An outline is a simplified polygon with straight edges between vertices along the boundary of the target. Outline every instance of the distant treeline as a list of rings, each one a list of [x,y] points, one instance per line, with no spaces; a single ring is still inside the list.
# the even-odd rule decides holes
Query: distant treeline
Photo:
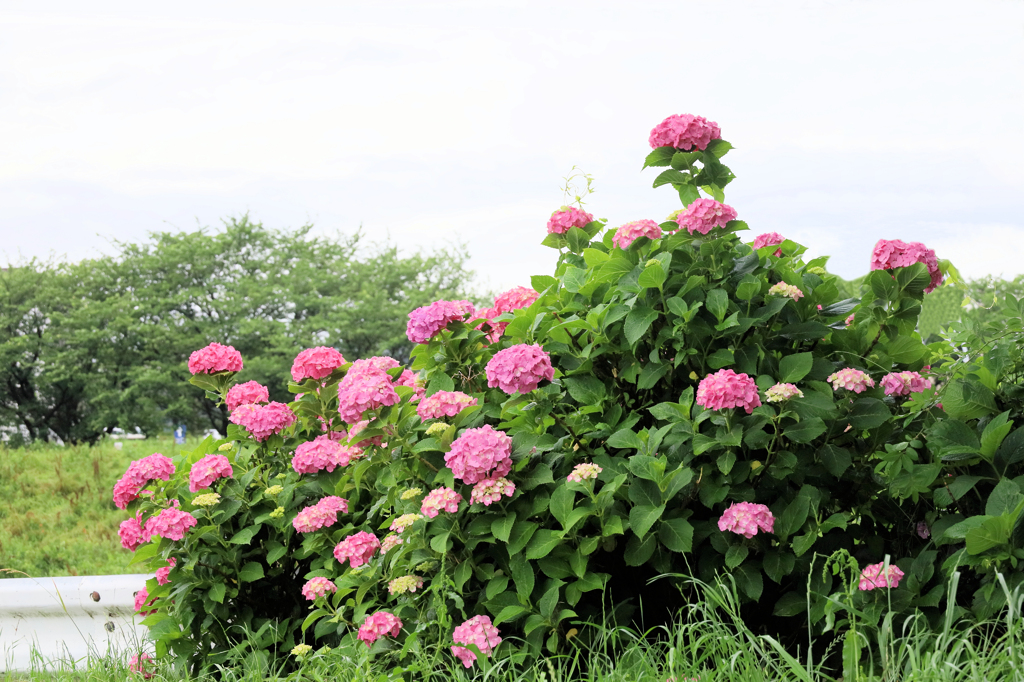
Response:
[[[227,221],[223,230],[152,234],[144,244],[118,243],[116,255],[75,263],[31,261],[0,271],[0,424],[15,440],[93,442],[116,427],[155,434],[181,422],[193,429],[226,429],[227,411],[212,407],[200,390],[186,383],[188,354],[214,340],[235,346],[246,360],[239,381],[254,379],[269,386],[272,400],[291,400],[283,381],[298,350],[317,345],[335,346],[349,359],[384,354],[406,359],[411,346],[404,334],[408,311],[438,299],[465,298],[470,277],[465,250],[457,247],[403,255],[393,245],[367,246],[360,234],[327,238],[310,235],[311,225],[291,231],[274,231],[244,217]]]

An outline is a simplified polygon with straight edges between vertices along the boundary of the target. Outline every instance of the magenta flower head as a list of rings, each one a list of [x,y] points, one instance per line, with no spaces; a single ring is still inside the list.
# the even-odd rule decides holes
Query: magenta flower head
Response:
[[[783,236],[775,232],[771,232],[761,234],[755,237],[753,244],[753,248],[756,250],[763,248],[782,244],[786,240]],[[777,258],[782,255],[782,249],[777,249],[774,254]]]
[[[397,361],[389,357],[374,357],[355,361],[338,386],[339,406],[338,410],[342,420],[349,424],[355,424],[361,421],[366,411],[397,404],[400,398],[395,390],[395,384],[386,370],[400,366]]]
[[[459,504],[462,500],[462,496],[450,488],[444,487],[432,490],[425,496],[421,505],[421,513],[429,518],[435,518],[441,510],[451,513],[457,512]]]
[[[269,402],[269,391],[267,387],[260,384],[256,381],[251,381],[233,386],[228,390],[225,400],[228,410],[233,411],[242,405],[251,404],[264,404]]]
[[[231,465],[226,456],[214,454],[203,457],[192,466],[189,476],[189,490],[194,493],[201,489],[209,487],[216,479],[224,477],[229,478],[234,474]]]
[[[464,408],[477,405],[477,399],[466,394],[456,391],[440,391],[422,399],[417,407],[417,413],[424,422],[430,419],[440,419],[446,417],[453,417],[459,414]]]
[[[338,513],[348,513],[347,500],[334,496],[322,498],[316,505],[308,506],[298,512],[293,520],[293,526],[297,532],[304,533],[313,532],[321,528],[330,526],[336,523]]]
[[[188,529],[198,524],[194,516],[175,507],[171,507],[163,510],[158,514],[148,519],[145,525],[145,534],[152,536],[157,536],[174,541],[182,540]]]
[[[212,373],[226,371],[237,372],[242,369],[243,363],[241,354],[231,346],[226,346],[213,342],[206,347],[195,351],[191,354],[188,363],[188,369],[193,375],[201,373]]]
[[[886,573],[884,562],[867,566],[862,572],[859,581],[859,590],[866,591],[878,588],[896,588],[904,573],[899,568],[894,565],[890,565]]]
[[[337,591],[337,587],[333,582],[326,578],[322,577],[314,577],[306,582],[301,591],[304,597],[310,601],[314,601],[318,598]]]
[[[652,148],[668,146],[684,150],[696,149],[702,151],[707,147],[711,140],[720,139],[721,133],[718,125],[702,117],[688,114],[670,116],[653,128],[649,137],[649,143]]]
[[[142,610],[147,606],[151,606],[155,602],[155,598],[150,600],[147,587],[144,587],[135,593],[134,604],[134,610],[144,617],[155,612],[155,610]]]
[[[367,617],[363,624],[358,631],[357,638],[366,643],[369,648],[379,637],[386,636],[397,637],[401,630],[403,624],[399,618],[388,612],[384,611],[379,611]]]
[[[175,469],[171,460],[159,452],[131,463],[123,476],[115,485],[113,489],[113,500],[118,509],[126,509],[128,504],[135,499],[150,480],[169,480]]]
[[[272,435],[279,433],[296,421],[296,416],[286,404],[277,402],[271,402],[266,405],[242,405],[235,409],[229,417],[229,421],[245,428],[256,441],[261,442],[266,440]]]
[[[485,370],[489,387],[493,388],[498,387],[507,394],[528,393],[536,389],[543,379],[550,381],[554,378],[554,370],[548,353],[540,345],[517,344],[496,353],[486,365]]]
[[[929,293],[942,283],[943,278],[935,252],[919,242],[906,243],[900,240],[879,240],[873,249],[871,261],[871,270],[889,270],[899,267],[908,267],[920,262],[926,265],[931,278],[929,286],[924,289],[924,293]]]
[[[881,381],[881,385],[884,389],[885,395],[907,396],[913,393],[922,392],[934,385],[933,379],[922,377],[918,372],[908,371],[891,373],[884,376]]]
[[[298,446],[292,459],[292,467],[297,473],[304,474],[316,473],[322,470],[333,472],[336,467],[348,465],[352,459],[356,458],[362,453],[358,447],[344,445],[338,442],[329,434],[324,434],[311,441],[302,443]]]
[[[342,566],[347,559],[352,568],[357,568],[367,563],[380,548],[380,543],[376,536],[365,531],[361,531],[342,540],[335,548],[333,554]]]
[[[539,293],[531,288],[519,286],[500,294],[496,297],[493,308],[496,315],[528,307],[538,299]]]
[[[723,532],[728,531],[742,535],[748,539],[754,537],[760,530],[767,533],[773,533],[774,517],[767,505],[744,502],[733,503],[723,514],[718,521],[718,528]]]
[[[130,658],[128,667],[131,672],[140,674],[146,680],[150,679],[155,676],[152,671],[155,665],[152,658],[148,653],[143,652],[140,654],[134,655]]]
[[[159,585],[164,585],[170,583],[169,575],[172,568],[176,567],[177,559],[173,557],[168,559],[168,565],[160,568],[155,571],[155,576]]]
[[[641,237],[647,237],[652,240],[662,237],[662,231],[659,225],[652,220],[644,219],[627,223],[618,228],[613,238],[614,245],[624,250],[628,248],[635,240]]]
[[[478,615],[466,621],[453,630],[453,642],[457,645],[451,647],[451,651],[463,664],[465,668],[470,668],[476,660],[476,656],[471,650],[459,645],[474,645],[485,656],[489,657],[493,651],[502,641],[498,631],[488,616]]]
[[[550,234],[563,234],[569,231],[573,227],[582,228],[594,220],[593,215],[575,207],[564,206],[552,213],[547,225],[547,232]]]
[[[449,452],[444,455],[446,465],[452,470],[455,479],[461,480],[468,485],[472,485],[486,478],[499,478],[509,473],[511,469],[511,438],[503,432],[493,429],[489,424],[484,426],[465,430],[451,445]]]
[[[737,218],[737,212],[732,207],[712,199],[701,198],[694,201],[685,209],[677,214],[675,220],[681,228],[686,228],[691,235],[696,232],[706,236],[714,227],[725,228],[729,222]]]
[[[140,546],[149,541],[149,536],[145,534],[140,520],[141,516],[141,511],[136,516],[122,521],[119,527],[118,533],[122,547],[133,552]]]
[[[852,368],[845,368],[830,375],[827,380],[832,383],[834,390],[842,388],[858,393],[864,392],[867,388],[876,386],[874,380],[864,372],[860,370]]]
[[[696,395],[696,404],[711,410],[719,410],[736,407],[743,407],[747,414],[751,414],[754,408],[762,405],[755,382],[745,373],[738,374],[729,369],[723,369],[707,376],[700,382]]]
[[[450,323],[457,321],[465,321],[472,319],[475,308],[471,302],[465,300],[453,301],[445,301],[441,300],[416,309],[409,313],[409,320],[407,324],[407,338],[413,343],[419,344],[426,343]]]
[[[341,353],[332,347],[322,346],[303,350],[296,356],[291,369],[292,379],[297,382],[307,379],[322,379],[330,375],[333,371],[347,363]]]

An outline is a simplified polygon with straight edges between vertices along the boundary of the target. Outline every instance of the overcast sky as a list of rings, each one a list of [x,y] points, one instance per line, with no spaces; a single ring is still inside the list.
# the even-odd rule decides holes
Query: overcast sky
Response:
[[[848,278],[865,273],[872,244],[881,237],[923,241],[970,276],[1024,274],[1024,3],[1019,0],[954,2],[785,2],[633,2],[191,3],[7,2],[0,9],[0,262],[53,254],[75,260],[112,251],[109,240],[141,240],[150,232],[219,225],[222,218],[246,212],[269,227],[284,228],[312,222],[321,233],[362,229],[373,239],[389,238],[410,249],[460,241],[468,244],[480,288],[503,289],[550,270],[554,252],[539,245],[549,213],[562,204],[561,180],[575,164],[596,178],[586,209],[615,225],[642,218],[661,220],[680,204],[670,187],[650,189],[657,170],[640,171],[651,127],[672,113],[693,113],[715,120],[735,149],[725,160],[737,176],[725,196],[753,232],[777,231],[833,258],[829,268]]]

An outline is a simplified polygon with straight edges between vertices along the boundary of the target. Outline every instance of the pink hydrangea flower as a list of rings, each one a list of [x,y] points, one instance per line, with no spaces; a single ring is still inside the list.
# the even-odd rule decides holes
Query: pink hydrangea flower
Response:
[[[500,314],[513,311],[519,309],[527,308],[535,302],[539,296],[538,292],[531,288],[519,286],[500,294],[496,297],[493,308],[496,314]]]
[[[141,512],[134,517],[122,521],[119,527],[118,533],[122,547],[133,552],[140,546],[149,541],[149,536],[145,534],[141,522]]]
[[[778,282],[769,288],[768,294],[788,297],[795,301],[798,300],[804,296],[803,292],[797,287],[784,282]]]
[[[241,405],[230,414],[229,421],[245,428],[256,441],[263,442],[273,435],[279,433],[296,421],[296,416],[286,404],[278,402],[271,402],[266,405]]]
[[[314,577],[306,582],[301,591],[302,595],[309,601],[314,601],[318,598],[337,591],[337,586],[331,581],[324,577]]]
[[[470,504],[480,503],[486,506],[501,500],[502,496],[511,497],[514,493],[515,489],[515,485],[505,478],[486,478],[476,483],[471,491]]]
[[[646,219],[626,223],[618,228],[613,238],[613,243],[621,249],[626,250],[637,239],[641,237],[647,237],[651,239],[659,239],[662,235],[662,231],[659,225],[652,220]]]
[[[459,414],[464,408],[477,405],[477,399],[461,392],[440,391],[422,399],[417,407],[417,413],[424,422],[430,419],[441,419],[447,417],[453,417]]]
[[[879,240],[873,249],[871,261],[871,270],[889,270],[900,267],[908,267],[920,262],[926,265],[931,278],[929,286],[924,289],[924,293],[930,293],[942,283],[943,278],[935,252],[919,242],[906,243],[900,240]]]
[[[770,246],[780,245],[785,241],[784,237],[778,233],[774,232],[760,234],[754,238],[753,247],[756,250]],[[777,249],[774,254],[777,257],[782,256],[782,249]]]
[[[718,124],[701,117],[688,114],[670,116],[654,127],[649,135],[649,143],[652,148],[667,146],[685,150],[695,149],[702,151],[706,149],[711,140],[720,139],[721,133]]]
[[[593,480],[597,478],[598,474],[602,472],[603,468],[593,463],[582,463],[576,465],[571,473],[567,477],[567,481],[572,482],[581,483],[586,480]]]
[[[766,400],[771,403],[780,402],[788,400],[797,397],[804,397],[802,391],[794,385],[789,383],[778,383],[766,390]]]
[[[150,480],[169,480],[175,469],[172,460],[158,452],[144,458],[132,462],[122,477],[115,485],[113,489],[113,499],[118,509],[126,509],[128,504],[135,499]]]
[[[226,346],[213,342],[206,347],[195,351],[191,354],[188,363],[188,369],[193,375],[201,373],[212,373],[225,371],[236,372],[241,371],[243,363],[241,354],[231,346]]]
[[[233,471],[227,456],[212,454],[204,457],[195,463],[190,470],[189,479],[189,490],[194,493],[201,489],[209,487],[214,481],[222,477],[229,478],[233,476]]]
[[[852,368],[845,368],[830,375],[827,380],[832,383],[834,390],[842,388],[858,393],[865,391],[869,387],[874,387],[875,383],[873,379],[863,371]]]
[[[401,533],[422,517],[421,515],[412,513],[410,514],[404,514],[393,520],[388,529],[397,533]]]
[[[552,380],[555,375],[549,354],[540,345],[517,344],[496,353],[487,364],[485,369],[489,387],[498,387],[507,394],[528,393],[536,389],[543,379]]]
[[[347,363],[341,353],[333,347],[320,346],[301,351],[294,360],[291,370],[292,379],[296,382],[311,379],[320,380],[330,375],[333,371]]]
[[[478,615],[468,620],[453,630],[453,642],[457,645],[474,645],[485,656],[489,657],[493,651],[502,641],[498,631],[488,616]],[[452,646],[451,651],[463,664],[465,668],[470,668],[476,660],[476,655],[471,650],[461,646]]]
[[[729,222],[737,218],[737,212],[731,207],[712,199],[704,198],[699,198],[678,214],[675,219],[680,228],[686,228],[690,234],[697,232],[705,236],[715,227],[725,228]]]
[[[401,400],[394,388],[394,383],[387,370],[400,366],[397,361],[388,357],[375,357],[370,359],[356,360],[338,386],[339,406],[338,410],[342,419],[349,424],[355,424],[362,420],[365,412],[396,404]]]
[[[140,654],[134,655],[130,658],[128,667],[131,672],[139,674],[146,680],[153,678],[155,674],[151,671],[155,668],[155,663],[148,653],[144,652]]]
[[[754,537],[759,530],[769,533],[773,533],[774,517],[767,505],[744,502],[733,503],[723,514],[718,521],[718,527],[722,532],[729,531],[742,535],[748,539]]]
[[[154,610],[142,610],[148,606],[152,606],[155,601],[155,598],[150,600],[147,588],[144,587],[135,593],[134,604],[134,610],[144,616],[146,616],[156,612]]]
[[[564,206],[552,213],[547,224],[547,232],[550,234],[563,234],[569,231],[573,227],[582,228],[594,220],[592,215],[580,209],[574,207]]]
[[[399,618],[388,612],[384,611],[379,611],[367,617],[363,624],[358,631],[357,638],[366,643],[369,648],[379,637],[386,636],[397,637],[402,627],[402,622]]]
[[[890,565],[887,573],[885,570],[885,564],[882,562],[868,566],[862,571],[859,582],[859,590],[866,591],[878,588],[896,588],[904,574],[896,565]]]
[[[256,381],[250,381],[233,386],[228,390],[225,400],[228,410],[233,411],[238,407],[245,404],[260,404],[269,402],[269,391],[267,387],[260,384]]]
[[[302,443],[297,447],[291,463],[294,470],[301,474],[312,474],[324,470],[332,473],[337,466],[345,467],[362,453],[358,447],[344,445],[325,434],[317,437],[312,441]]]
[[[452,301],[445,301],[441,300],[416,309],[409,313],[409,320],[407,326],[407,337],[413,343],[419,344],[426,343],[450,323],[456,321],[466,321],[472,318],[475,309],[472,303],[466,300]]]
[[[449,452],[444,455],[446,465],[452,470],[455,479],[461,480],[467,484],[472,485],[486,478],[499,478],[509,473],[511,469],[511,438],[503,432],[493,429],[489,424],[482,427],[467,429],[452,443]]]
[[[367,563],[380,548],[380,543],[376,536],[365,531],[361,531],[342,540],[334,549],[334,556],[342,566],[347,559],[352,568],[357,568]]]
[[[372,446],[384,446],[383,436],[375,436],[367,438],[358,435],[369,425],[368,420],[362,420],[351,425],[346,434],[350,443],[355,443],[357,447],[356,449],[365,448]],[[356,455],[351,458],[356,459]]]
[[[417,402],[422,399],[426,392],[426,387],[424,382],[419,373],[408,370],[404,370],[398,379],[394,382],[396,386],[406,386],[414,389],[413,397],[410,398],[410,402]]]
[[[854,323],[855,317],[855,313],[851,313],[845,320],[845,325],[848,327]]]
[[[188,529],[198,524],[194,516],[175,507],[171,507],[163,510],[156,515],[146,520],[144,534],[151,536],[157,536],[174,541],[182,540]]]
[[[171,569],[175,567],[177,562],[176,558],[172,557],[168,559],[168,565],[164,567],[157,569],[155,575],[158,585],[164,585],[170,583],[169,574]]]
[[[918,372],[908,371],[890,373],[884,376],[881,381],[881,385],[884,389],[885,395],[907,396],[913,393],[922,392],[934,385],[933,379],[922,377]]]
[[[381,544],[381,553],[385,554],[396,546],[403,544],[403,540],[401,536],[393,533],[385,537]]]
[[[457,512],[459,503],[463,500],[462,496],[450,488],[443,487],[431,491],[424,498],[421,505],[421,513],[429,518],[434,518],[438,515],[439,511],[445,511],[451,513]]]
[[[297,513],[293,521],[293,526],[297,532],[304,533],[313,532],[321,528],[330,526],[336,523],[338,513],[348,513],[347,500],[334,496],[324,497],[314,505],[306,507]]]
[[[696,404],[712,410],[719,410],[736,407],[743,407],[747,414],[751,414],[754,408],[762,404],[760,400],[755,382],[745,373],[738,374],[729,369],[723,369],[707,376],[700,382],[696,395]]]

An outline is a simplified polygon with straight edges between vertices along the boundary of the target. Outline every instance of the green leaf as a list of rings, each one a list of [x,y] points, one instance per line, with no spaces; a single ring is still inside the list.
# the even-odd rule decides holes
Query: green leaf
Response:
[[[259,525],[254,525],[243,529],[237,532],[230,538],[229,543],[236,544],[248,545],[259,531],[260,527]]]
[[[851,466],[852,461],[852,457],[849,451],[844,448],[831,445],[823,445],[818,452],[818,456],[826,470],[835,477],[841,477],[844,472]]]
[[[491,531],[495,538],[506,543],[509,541],[509,537],[516,520],[516,512],[512,512],[506,516],[493,520],[491,526]]]
[[[217,583],[212,586],[208,592],[208,595],[211,600],[217,603],[223,603],[226,591],[226,587],[224,583]]]
[[[734,148],[732,144],[724,140],[717,139],[715,140],[711,140],[704,151],[705,154],[709,153],[714,154],[715,157],[720,159],[722,157],[730,150]]]
[[[997,411],[994,394],[990,389],[975,380],[952,379],[947,386],[942,399],[944,411],[952,418],[958,420],[966,420],[977,419]]]
[[[732,349],[724,348],[720,348],[707,357],[707,363],[709,368],[716,370],[731,365],[735,363],[735,356]]]
[[[688,206],[701,197],[696,186],[692,184],[681,184],[675,186],[683,206]]]
[[[535,275],[531,277],[531,287],[536,291],[542,293],[549,288],[557,284],[558,282],[557,278],[546,275]]]
[[[624,559],[627,566],[638,566],[642,565],[648,561],[656,548],[657,540],[655,534],[649,534],[642,540],[636,536],[631,536],[628,541],[624,554]]]
[[[782,358],[779,363],[780,382],[785,383],[795,383],[801,380],[811,371],[813,364],[813,354],[808,352],[789,355]]]
[[[886,352],[894,362],[902,364],[910,364],[915,363],[923,359],[928,352],[927,347],[918,339],[907,336],[898,336],[885,344],[883,347]]]
[[[792,441],[799,443],[809,443],[825,432],[827,428],[823,421],[819,418],[814,418],[791,424],[784,429],[783,434]]]
[[[571,227],[565,234],[569,246],[569,250],[577,254],[582,254],[585,248],[589,245],[591,240],[589,235],[583,230],[577,227]]]
[[[780,336],[793,340],[811,340],[824,338],[833,330],[829,327],[819,322],[813,321],[804,322],[784,325],[778,332]]]
[[[627,314],[624,324],[624,331],[627,342],[630,346],[634,346],[647,332],[654,320],[658,317],[659,312],[645,305],[637,305]]]
[[[653,524],[660,519],[665,509],[665,504],[656,507],[641,505],[634,506],[630,511],[629,517],[631,530],[641,539],[646,536]]]
[[[564,288],[571,293],[577,293],[586,284],[588,271],[571,265],[567,266],[562,279]]]
[[[989,495],[985,509],[985,514],[989,516],[1000,516],[1008,513],[1014,510],[1024,497],[1016,483],[1008,479],[1001,479]]]
[[[725,290],[716,288],[707,292],[705,303],[706,309],[713,314],[720,324],[724,319],[728,308],[728,295]]]
[[[518,605],[507,605],[498,614],[493,622],[494,627],[498,625],[498,624],[514,620],[520,616],[530,612],[528,608]]]
[[[685,519],[679,518],[662,520],[658,534],[662,544],[671,551],[682,553],[692,552],[693,536],[694,530],[692,525]]]
[[[730,545],[726,554],[725,559],[726,566],[730,569],[733,569],[740,565],[746,558],[749,552],[749,548],[743,544]]]
[[[544,246],[556,249],[564,248],[567,244],[567,240],[563,235],[555,233],[550,233],[542,240],[541,244]]]
[[[655,288],[660,290],[666,279],[666,274],[659,261],[654,261],[645,267],[638,279],[639,286],[643,288]]]
[[[635,433],[628,429],[622,429],[611,435],[607,440],[607,444],[612,447],[622,449],[642,449],[646,446],[641,438]]]
[[[886,270],[874,270],[866,277],[865,281],[871,289],[875,297],[883,301],[890,302],[895,301],[898,297],[898,288],[894,279]]]
[[[991,460],[997,450],[1005,438],[1013,428],[1013,422],[1008,420],[1009,411],[1006,411],[992,419],[986,426],[981,437],[981,452],[986,458]]]
[[[1015,521],[1015,517],[1008,515],[984,519],[979,527],[967,531],[965,538],[967,552],[971,555],[976,555],[998,546],[1003,545],[1009,542]]]
[[[555,531],[547,529],[541,529],[536,532],[527,546],[526,545],[525,554],[526,558],[532,560],[540,559],[546,556],[558,546],[562,540],[562,535],[560,531]]]
[[[728,475],[731,471],[736,461],[736,454],[730,449],[719,456],[716,463],[719,469],[723,474]]]
[[[517,554],[521,552],[536,531],[538,526],[535,522],[525,521],[519,521],[514,525],[509,538],[507,549],[510,555]]]
[[[669,169],[664,171],[658,175],[653,184],[654,188],[667,184],[692,184],[692,179],[690,175],[673,169]]]
[[[773,611],[773,615],[784,617],[788,617],[797,615],[806,611],[807,607],[807,596],[796,591],[786,593],[776,604]]]
[[[644,163],[643,168],[654,166],[666,166],[670,165],[672,158],[676,151],[673,147],[669,146],[657,147],[647,155]]]
[[[543,463],[539,463],[524,477],[521,480],[519,487],[525,490],[531,490],[541,485],[553,482],[553,475],[549,466]]]
[[[517,593],[522,599],[529,600],[535,585],[535,575],[533,567],[522,553],[516,553],[511,556],[509,563],[509,569],[516,586]]]
[[[565,485],[561,485],[555,489],[550,500],[550,509],[553,516],[562,524],[563,528],[567,528],[567,521],[573,509],[575,497],[575,492]]]
[[[266,560],[268,565],[271,566],[287,553],[287,547],[281,543],[276,541],[271,541],[266,544],[267,553]]]
[[[813,545],[818,538],[818,534],[812,531],[801,535],[794,538],[792,542],[793,551],[796,557],[799,557],[806,553]]]
[[[892,417],[891,412],[882,401],[872,398],[862,398],[855,401],[849,414],[849,420],[853,428],[860,430],[867,429],[872,429],[882,425]]]
[[[762,284],[760,279],[749,274],[744,276],[736,288],[736,297],[741,300],[748,301],[761,292]]]
[[[567,389],[571,397],[583,406],[593,406],[598,404],[605,398],[606,392],[605,384],[599,379],[591,374],[562,377],[562,383]]]
[[[254,582],[261,579],[265,576],[262,564],[258,562],[247,562],[238,573],[239,582]]]

